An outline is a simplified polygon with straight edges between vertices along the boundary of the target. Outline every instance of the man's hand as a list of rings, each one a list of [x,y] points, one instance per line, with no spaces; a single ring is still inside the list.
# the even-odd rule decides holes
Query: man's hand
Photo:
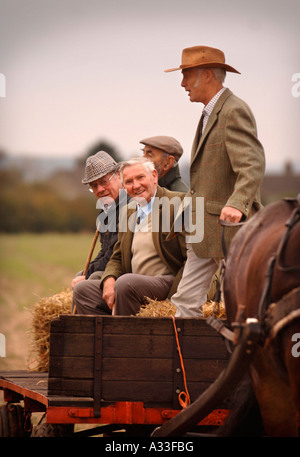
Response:
[[[224,207],[221,212],[220,219],[230,222],[232,222],[236,223],[240,221],[243,215],[243,213],[237,209],[229,206],[225,207]]]
[[[109,277],[104,281],[102,298],[105,300],[108,306],[112,311],[115,303],[115,288],[114,290],[116,280],[112,277]]]
[[[79,275],[81,276],[77,276],[73,279],[71,284],[72,288],[72,290],[77,283],[86,279],[84,275]]]

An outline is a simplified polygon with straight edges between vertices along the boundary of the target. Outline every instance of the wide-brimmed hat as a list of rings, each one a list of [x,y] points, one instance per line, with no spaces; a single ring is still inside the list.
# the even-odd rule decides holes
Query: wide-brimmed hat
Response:
[[[169,154],[174,156],[175,160],[178,161],[182,155],[183,153],[183,149],[181,145],[175,138],[168,136],[155,136],[147,138],[146,138],[140,141],[141,144],[148,145],[159,149]]]
[[[117,162],[107,153],[104,151],[100,151],[93,155],[87,158],[86,162],[84,179],[82,181],[83,184],[87,184],[92,182],[104,176],[109,173],[117,170],[118,166]]]
[[[220,50],[215,48],[204,46],[196,46],[192,47],[186,48],[182,50],[182,61],[180,67],[165,70],[165,72],[169,72],[178,70],[182,70],[190,68],[198,67],[207,68],[223,68],[227,71],[236,73],[240,74],[240,72],[225,63],[225,57],[224,53]]]

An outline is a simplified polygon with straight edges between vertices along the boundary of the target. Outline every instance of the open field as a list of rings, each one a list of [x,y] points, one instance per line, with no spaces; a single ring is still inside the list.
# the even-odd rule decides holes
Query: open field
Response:
[[[52,234],[20,234],[16,235],[0,234],[0,332],[6,337],[6,357],[0,357],[0,370],[10,369],[15,370],[28,368],[28,361],[30,344],[31,314],[32,306],[43,297],[49,297],[70,287],[71,280],[78,271],[83,269],[94,237],[94,233],[68,234],[50,233]]]

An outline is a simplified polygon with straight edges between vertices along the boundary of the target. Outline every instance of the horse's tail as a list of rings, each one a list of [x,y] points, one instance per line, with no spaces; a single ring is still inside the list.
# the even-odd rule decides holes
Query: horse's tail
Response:
[[[224,423],[220,428],[218,432],[218,436],[228,437],[233,436],[231,437],[264,436],[264,428],[259,406],[254,393],[250,378],[247,374],[237,387],[231,400],[230,409],[231,411]]]

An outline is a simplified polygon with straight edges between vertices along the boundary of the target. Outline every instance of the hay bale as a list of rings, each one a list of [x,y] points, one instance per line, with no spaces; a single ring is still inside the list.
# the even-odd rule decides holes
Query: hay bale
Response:
[[[222,301],[220,301],[220,303],[212,301],[207,301],[203,307],[203,313],[205,318],[206,318],[210,316],[214,316],[220,319],[226,319],[226,311],[224,305]]]
[[[175,315],[176,309],[176,308],[168,299],[160,301],[151,299],[149,297],[145,297],[147,302],[145,305],[142,305],[139,311],[136,315],[136,316],[143,317],[170,317],[174,315]]]
[[[142,306],[136,316],[145,317],[170,317],[175,315],[176,308],[168,299],[160,301],[151,299],[149,297],[145,297],[147,302],[146,304]],[[207,301],[203,307],[204,318],[206,318],[213,315],[221,319],[226,319],[226,312],[224,306],[222,302],[218,303],[211,301]]]
[[[30,356],[32,359],[29,363],[29,371],[38,371],[43,372],[48,371],[49,361],[50,328],[50,322],[55,318],[62,314],[71,314],[73,293],[71,289],[67,289],[50,297],[46,297],[42,298],[33,306],[32,313],[31,347]]]

